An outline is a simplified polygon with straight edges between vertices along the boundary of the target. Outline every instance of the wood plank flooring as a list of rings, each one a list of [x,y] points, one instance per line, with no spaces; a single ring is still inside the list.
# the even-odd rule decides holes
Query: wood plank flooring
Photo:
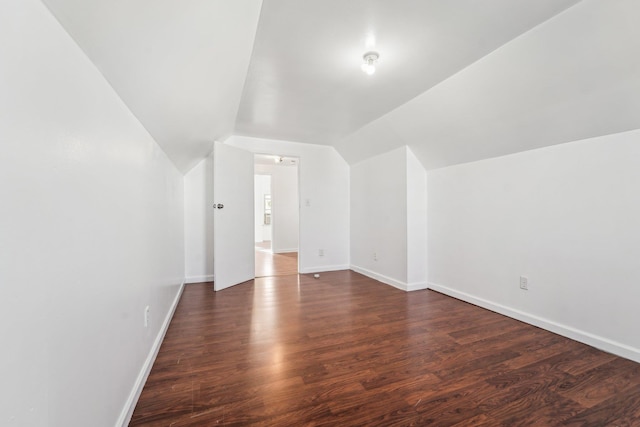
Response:
[[[270,242],[265,242],[263,243],[256,243],[255,248],[255,276],[259,277],[296,274],[298,273],[298,252],[275,254],[271,253],[271,247]]]
[[[216,425],[297,426],[521,426],[640,426],[640,365],[432,291],[406,293],[349,271],[323,273],[318,280],[307,274],[260,278],[214,294],[212,283],[187,285],[132,419],[130,426],[212,426]]]

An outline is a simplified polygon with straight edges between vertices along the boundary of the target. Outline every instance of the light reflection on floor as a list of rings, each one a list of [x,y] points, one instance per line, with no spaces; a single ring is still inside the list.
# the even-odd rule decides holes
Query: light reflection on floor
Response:
[[[298,273],[298,252],[282,253],[277,253],[275,254],[271,252],[271,241],[257,243],[255,245],[255,263],[256,267],[255,276],[258,277],[275,276],[290,275],[294,275]]]

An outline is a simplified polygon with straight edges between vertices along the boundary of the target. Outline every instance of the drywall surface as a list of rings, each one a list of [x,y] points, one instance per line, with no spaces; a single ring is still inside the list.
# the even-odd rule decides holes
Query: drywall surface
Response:
[[[418,160],[408,147],[404,146],[357,163],[351,166],[351,223],[350,232],[352,269],[388,284],[407,291],[426,288],[427,239],[427,199],[426,172]]]
[[[185,174],[212,150],[214,140],[228,136],[233,130],[252,52],[263,0],[228,1],[224,0],[191,0],[187,1],[127,0],[43,0],[92,61],[96,64],[115,90],[176,165]]]
[[[427,184],[427,172],[411,149],[408,146],[406,150],[407,196],[407,283],[408,290],[426,289],[427,285],[427,241],[428,237],[427,206],[428,197]]]
[[[260,164],[256,166],[256,171],[269,174],[271,178],[272,214],[272,251],[275,253],[298,252],[299,217],[298,184],[298,170],[297,165],[268,165]]]
[[[272,175],[273,181],[272,190],[273,212],[273,245],[272,249],[274,253],[298,252],[299,216],[298,177],[298,170],[297,166],[276,166],[276,172]]]
[[[402,147],[377,156],[351,166],[351,226],[350,230],[351,252],[351,262],[356,270],[363,270],[404,286],[407,282],[407,196],[406,147]]]
[[[209,155],[199,163],[184,176],[184,202],[185,222],[185,274],[187,283],[194,283],[213,280],[213,262],[214,258],[213,247],[214,234],[213,229],[213,157]]]
[[[261,174],[257,173],[254,178],[254,193],[255,197],[254,202],[255,230],[255,242],[271,241],[272,234],[271,231],[271,222],[266,223],[265,214],[265,196],[271,196],[271,173]]]
[[[0,3],[0,142],[0,316],[3,362],[0,366],[0,426],[95,427],[114,426],[124,409],[184,278],[183,205],[183,178],[91,63],[39,0],[8,0]],[[149,327],[144,328],[144,307],[150,306]]]
[[[635,130],[432,171],[428,173],[429,286],[635,360],[640,361],[639,309],[640,243],[640,168],[640,131]],[[519,276],[528,277],[528,290],[520,290]]]
[[[604,1],[583,0],[514,38],[472,63],[467,63],[439,83],[400,106],[362,127],[336,144],[338,150],[350,164],[407,144],[427,169],[431,170],[460,163],[476,161],[537,148],[640,128],[640,55],[634,54],[640,50],[640,2],[633,0]],[[505,13],[507,4],[522,12],[525,2],[504,2]],[[430,47],[425,45],[424,56]],[[465,15],[471,13],[465,6]]]
[[[232,136],[225,143],[259,154],[275,154],[300,158],[299,173],[300,212],[299,219],[299,260],[300,272],[305,273],[345,269],[349,269],[349,167],[333,147],[239,136]],[[319,249],[323,250],[324,255],[320,255]]]

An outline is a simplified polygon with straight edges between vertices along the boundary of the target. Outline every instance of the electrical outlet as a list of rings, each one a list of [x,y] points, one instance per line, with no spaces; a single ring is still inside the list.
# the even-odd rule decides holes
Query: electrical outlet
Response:
[[[150,311],[150,307],[148,306],[146,306],[144,310],[144,327],[148,327],[149,323]]]
[[[376,252],[374,252],[373,255],[373,260],[376,261],[378,260],[378,257]]]
[[[528,278],[524,276],[520,276],[520,289],[524,290],[528,290]]]
[[[323,249],[319,249],[318,251],[318,255],[321,257],[325,256],[324,255],[324,251]]]

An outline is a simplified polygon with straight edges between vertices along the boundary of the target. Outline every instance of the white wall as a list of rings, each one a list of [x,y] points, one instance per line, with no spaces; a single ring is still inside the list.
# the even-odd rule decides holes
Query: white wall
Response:
[[[271,224],[264,224],[265,207],[264,205],[265,195],[271,195],[271,174],[256,174],[254,178],[254,192],[255,196],[254,201],[254,209],[255,225],[254,229],[255,233],[255,242],[271,241]],[[258,165],[256,165],[256,171],[257,169]]]
[[[351,263],[354,269],[375,277],[377,275],[386,282],[407,284],[407,224],[406,161],[405,146],[384,154],[373,157],[351,166]]]
[[[639,310],[640,244],[640,168],[640,131],[636,130],[432,171],[428,175],[429,282],[432,288],[484,306],[640,362]],[[518,289],[521,274],[529,278],[529,291]]]
[[[266,174],[269,178],[269,183],[266,194],[271,194],[272,206],[272,227],[262,225],[262,220],[256,221],[256,228],[259,224],[263,228],[268,227],[269,238],[262,240],[272,240],[272,253],[298,252],[299,221],[298,182],[298,170],[297,165],[269,164],[255,164],[256,173]],[[263,199],[256,199],[256,204],[260,202],[261,206],[256,205],[256,209],[263,213]]]
[[[184,191],[185,239],[185,274],[187,283],[194,283],[214,280],[213,263],[214,257],[213,246],[213,158],[210,154],[184,176]]]
[[[276,166],[276,173],[272,174],[273,180],[272,190],[273,212],[273,245],[272,249],[274,253],[298,252],[299,238],[299,209],[300,211],[298,192],[298,168],[294,165],[289,166]]]
[[[0,149],[0,334],[2,338],[2,362],[0,366],[0,426],[114,426],[122,412],[183,281],[183,184],[181,175],[42,3],[36,0],[7,0],[0,3]],[[150,327],[143,328],[144,306],[151,306]]]
[[[351,226],[350,231],[351,253],[351,268],[383,282],[405,290],[421,289],[426,287],[426,197],[426,173],[413,153],[405,146],[351,165]]]
[[[300,214],[299,255],[300,272],[306,273],[345,269],[349,269],[349,167],[333,147],[237,136],[233,136],[226,141],[228,144],[260,154],[276,154],[300,158],[299,169]],[[319,249],[324,249],[324,256],[319,256]]]
[[[407,183],[407,284],[408,290],[423,289],[427,287],[427,241],[428,237],[427,204],[428,199],[427,186],[427,173],[411,148],[407,147],[406,151]]]

